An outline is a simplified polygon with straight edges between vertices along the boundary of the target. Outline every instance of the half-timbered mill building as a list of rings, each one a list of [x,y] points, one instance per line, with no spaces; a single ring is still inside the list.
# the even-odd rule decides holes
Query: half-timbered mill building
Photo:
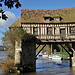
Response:
[[[28,32],[26,33],[30,33],[36,35],[37,38],[45,41],[48,40],[50,40],[50,43],[52,40],[52,42],[56,40],[59,42],[63,41],[60,39],[64,39],[65,43],[67,40],[69,43],[69,40],[74,41],[75,35],[75,8],[66,8],[64,9],[45,9],[47,10],[43,9],[21,9],[21,16],[14,24],[9,27],[11,28],[16,26],[19,27],[24,27],[22,28]]]
[[[21,9],[21,16],[15,23],[10,26],[10,28],[20,27],[27,31],[27,33],[30,33],[35,35],[36,37],[37,38],[41,40],[41,42],[36,42],[39,44],[46,44],[51,43],[49,44],[56,43],[54,44],[59,43],[71,43],[73,44],[73,48],[70,48],[72,52],[73,51],[75,53],[74,51],[75,47],[75,42],[74,44],[75,40],[75,8],[67,8],[63,9]],[[75,66],[75,57],[71,58],[73,59],[73,64],[71,65]],[[17,58],[17,57],[18,56],[14,57]],[[63,47],[62,44],[61,46]],[[30,58],[32,61],[31,57]]]
[[[67,8],[63,9],[21,9],[21,16],[14,24],[9,27],[11,28],[17,26],[17,27],[21,27],[29,33],[36,35],[36,36],[39,40],[40,38],[42,42],[50,42],[48,41],[53,42],[63,42],[61,41],[66,42],[74,42],[75,40],[75,8]]]

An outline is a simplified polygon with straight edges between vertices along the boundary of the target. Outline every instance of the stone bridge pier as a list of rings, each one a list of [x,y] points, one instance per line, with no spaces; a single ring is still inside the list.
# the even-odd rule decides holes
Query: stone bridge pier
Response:
[[[31,41],[26,41],[28,42],[22,41],[21,42],[17,43],[19,42],[15,42],[15,63],[17,71],[28,72],[35,72],[36,70],[36,56],[35,58],[36,54],[36,49],[35,51],[36,46],[35,42]]]

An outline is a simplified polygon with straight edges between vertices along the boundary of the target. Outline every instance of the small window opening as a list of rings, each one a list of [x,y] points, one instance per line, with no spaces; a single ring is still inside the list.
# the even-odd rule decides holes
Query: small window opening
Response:
[[[35,27],[33,29],[33,34],[38,35],[38,29],[39,28]]]
[[[47,29],[47,33],[48,35],[52,34],[52,27],[48,27]]]

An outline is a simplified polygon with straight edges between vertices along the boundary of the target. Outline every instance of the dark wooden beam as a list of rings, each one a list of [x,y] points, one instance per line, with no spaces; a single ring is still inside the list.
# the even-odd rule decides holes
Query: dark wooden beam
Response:
[[[38,55],[43,49],[46,45],[46,43],[37,54],[36,57],[38,56]]]
[[[38,47],[34,50],[37,50],[40,46],[39,44]]]
[[[43,44],[65,44],[65,43],[73,43],[73,42],[70,41],[69,42],[66,42],[66,41],[64,42],[62,41],[62,42],[49,42],[47,41],[47,42],[42,42],[41,40],[39,43],[37,40],[36,44],[44,45]],[[75,43],[75,42],[74,43]]]
[[[60,44],[62,48],[64,48],[65,51],[71,56],[71,55],[65,48],[62,44]]]
[[[75,51],[71,46],[66,43],[65,45],[72,51],[70,52],[74,52]]]

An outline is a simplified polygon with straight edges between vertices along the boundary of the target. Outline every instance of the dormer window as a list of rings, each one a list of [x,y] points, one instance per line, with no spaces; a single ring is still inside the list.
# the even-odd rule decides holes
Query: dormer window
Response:
[[[50,18],[46,17],[44,18],[44,22],[50,22]]]
[[[51,18],[50,15],[46,14],[42,17],[44,18],[44,22],[50,22]]]
[[[54,17],[54,22],[60,22],[61,21],[61,17],[57,15],[55,16]]]

